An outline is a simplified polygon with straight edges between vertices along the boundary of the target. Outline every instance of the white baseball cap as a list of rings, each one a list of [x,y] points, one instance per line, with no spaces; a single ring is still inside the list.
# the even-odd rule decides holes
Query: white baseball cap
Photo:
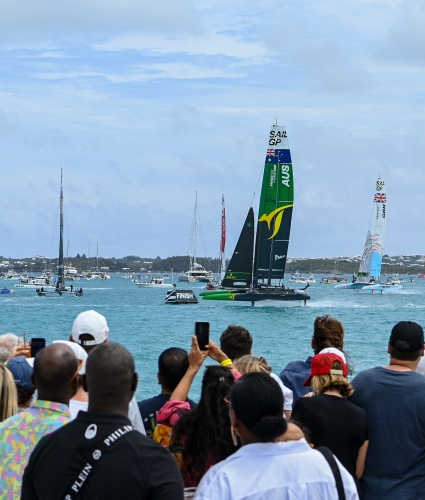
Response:
[[[346,355],[340,350],[336,348],[332,347],[328,347],[330,348],[326,348],[320,351],[320,354],[328,353],[332,353],[337,355],[341,357],[346,365]]]
[[[81,367],[78,373],[83,376],[85,373],[86,359],[87,361],[88,356],[87,352],[78,344],[75,342],[68,341],[64,340],[56,340],[51,343],[61,343],[65,344],[70,347],[73,351],[75,355],[78,360],[83,362]]]
[[[92,346],[104,343],[108,338],[109,329],[105,317],[93,310],[89,310],[79,314],[73,324],[71,336],[74,342],[84,346]],[[93,338],[81,341],[80,336],[84,334],[90,335]]]

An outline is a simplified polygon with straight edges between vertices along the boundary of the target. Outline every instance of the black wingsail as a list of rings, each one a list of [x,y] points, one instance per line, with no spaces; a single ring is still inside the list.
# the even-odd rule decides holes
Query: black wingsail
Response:
[[[243,227],[223,280],[222,281],[222,287],[227,288],[245,288],[251,286],[252,282],[253,255],[254,247],[254,212],[252,206],[248,213]]]

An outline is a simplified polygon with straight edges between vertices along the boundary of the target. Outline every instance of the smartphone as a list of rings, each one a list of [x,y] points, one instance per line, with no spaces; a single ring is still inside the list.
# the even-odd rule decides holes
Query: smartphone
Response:
[[[35,357],[38,352],[43,348],[44,348],[46,344],[46,340],[43,338],[33,338],[30,340],[31,356],[31,357]]]
[[[197,338],[198,343],[200,350],[204,351],[207,350],[207,345],[209,344],[210,324],[209,322],[195,322],[195,335]]]

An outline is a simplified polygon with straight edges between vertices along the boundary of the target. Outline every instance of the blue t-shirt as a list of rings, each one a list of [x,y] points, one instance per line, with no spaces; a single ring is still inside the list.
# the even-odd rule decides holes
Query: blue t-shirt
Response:
[[[282,371],[279,376],[285,386],[292,390],[293,394],[293,404],[299,398],[311,391],[311,387],[304,387],[303,384],[309,376],[311,371],[311,357],[308,357],[306,361],[298,360],[290,362]]]
[[[379,367],[360,372],[352,381],[355,391],[351,398],[352,402],[365,410],[367,414],[369,433],[369,445],[366,459],[365,470],[360,482],[364,500],[417,500],[425,498],[425,376],[412,371],[402,372],[394,371]]]

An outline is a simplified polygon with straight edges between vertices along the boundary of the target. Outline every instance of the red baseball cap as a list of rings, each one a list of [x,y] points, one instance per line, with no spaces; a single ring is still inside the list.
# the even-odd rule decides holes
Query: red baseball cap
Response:
[[[305,386],[309,386],[313,376],[320,375],[331,374],[347,376],[347,368],[346,364],[342,358],[338,355],[333,353],[316,354],[311,360],[311,371],[309,376],[303,385]],[[334,361],[339,361],[342,366],[342,370],[332,369],[332,365]]]

